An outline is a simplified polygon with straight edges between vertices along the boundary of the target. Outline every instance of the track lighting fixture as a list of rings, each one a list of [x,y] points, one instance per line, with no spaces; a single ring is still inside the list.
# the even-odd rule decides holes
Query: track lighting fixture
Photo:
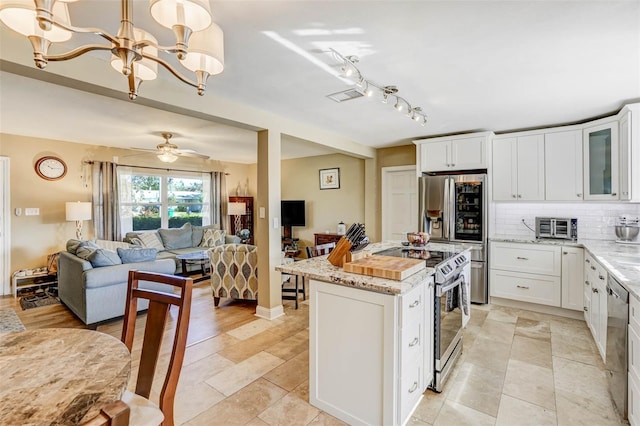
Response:
[[[426,114],[421,107],[414,107],[404,98],[398,95],[398,87],[391,85],[382,86],[366,79],[355,65],[360,59],[355,55],[343,56],[332,48],[330,50],[335,59],[342,62],[341,69],[342,75],[355,81],[356,86],[358,87],[360,92],[370,98],[373,94],[375,89],[381,93],[381,102],[387,104],[390,97],[395,99],[394,109],[401,112],[406,105],[408,117],[424,126],[428,123]]]

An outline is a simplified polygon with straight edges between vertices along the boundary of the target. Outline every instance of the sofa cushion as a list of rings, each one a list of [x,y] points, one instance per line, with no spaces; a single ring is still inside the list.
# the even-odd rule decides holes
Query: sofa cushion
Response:
[[[123,264],[120,258],[116,252],[106,249],[101,249],[99,248],[94,251],[88,256],[87,260],[91,263],[94,268],[101,267]]]
[[[79,246],[83,241],[75,239],[71,239],[67,241],[66,248],[68,252],[75,255]]]
[[[100,248],[107,249],[112,251],[116,251],[117,248],[130,248],[133,246],[132,245],[126,242],[117,241],[103,240],[96,239],[95,242]]]
[[[208,248],[223,245],[225,242],[225,230],[205,230],[203,238],[200,247]]]
[[[167,250],[191,247],[192,245],[192,228],[190,223],[185,223],[182,227],[177,229],[173,228],[169,229],[159,229],[158,231],[165,249]]]
[[[215,230],[220,228],[216,223],[215,225],[195,226],[192,225],[192,247],[199,247],[203,239],[204,233],[206,230],[211,229]]]
[[[156,259],[158,251],[154,248],[130,248],[132,249],[117,248],[117,253],[121,260],[123,264],[132,263],[144,262],[148,261],[152,261]]]
[[[146,248],[153,248],[159,251],[166,249],[163,244],[157,231],[153,231],[151,232],[145,232],[139,234],[138,239],[142,242],[142,246]]]
[[[91,241],[82,241],[76,248],[75,255],[80,258],[85,260],[89,260],[89,257],[92,253],[100,248],[98,245]]]

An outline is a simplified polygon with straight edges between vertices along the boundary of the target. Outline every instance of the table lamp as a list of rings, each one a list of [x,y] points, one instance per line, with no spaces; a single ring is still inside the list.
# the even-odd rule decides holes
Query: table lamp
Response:
[[[246,214],[246,204],[241,202],[230,202],[228,205],[228,216],[234,216],[234,229],[235,233],[238,233],[242,227],[241,216]]]
[[[82,240],[82,228],[84,220],[90,220],[92,217],[91,211],[92,211],[92,202],[76,202],[66,202],[66,221],[76,221],[76,237],[78,240]]]

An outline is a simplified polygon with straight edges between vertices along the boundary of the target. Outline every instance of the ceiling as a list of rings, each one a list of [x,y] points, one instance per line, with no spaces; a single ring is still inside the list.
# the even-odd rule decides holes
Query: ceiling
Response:
[[[219,102],[247,105],[313,128],[322,128],[363,145],[376,148],[404,144],[422,137],[480,130],[506,131],[578,122],[617,111],[624,103],[640,100],[640,1],[269,1],[212,1],[213,18],[225,32],[225,71],[209,79],[206,97]],[[256,161],[256,130],[262,128],[249,117],[223,121],[197,111],[184,115],[145,106],[144,101],[128,102],[126,81],[111,69],[104,54],[91,54],[105,61],[104,72],[121,79],[122,93],[103,96],[80,90],[29,79],[5,71],[0,74],[0,132],[110,146],[151,148],[161,142],[161,131],[175,132],[174,142],[182,148],[194,149],[218,160],[251,163]],[[326,51],[331,47],[343,55],[357,55],[360,60],[357,65],[364,77],[380,85],[398,85],[400,95],[426,112],[429,121],[424,127],[379,101],[380,95],[337,103],[326,96],[354,86],[337,76],[340,64]],[[115,34],[121,9],[115,0],[70,3],[71,22],[77,26],[100,27]],[[338,150],[313,143],[313,138],[283,138],[283,158],[325,154]],[[172,34],[147,16],[148,1],[134,1],[134,24],[152,32],[162,45],[172,44]],[[26,58],[32,56],[28,42],[3,28],[0,37],[12,44],[22,43]],[[69,48],[97,39],[75,35]],[[153,82],[142,84],[139,98],[155,89]],[[12,59],[0,51],[4,70]],[[96,75],[88,73],[82,80],[92,84]],[[161,69],[159,79],[175,80]],[[66,125],[72,110],[75,125]],[[81,68],[86,57],[74,59]],[[183,85],[183,91],[196,92],[193,88]],[[33,116],[38,116],[38,126],[33,125]]]

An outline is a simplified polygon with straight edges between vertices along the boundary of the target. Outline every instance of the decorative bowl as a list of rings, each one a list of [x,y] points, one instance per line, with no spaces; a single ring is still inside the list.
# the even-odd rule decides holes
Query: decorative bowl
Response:
[[[429,240],[429,234],[424,232],[409,232],[411,233],[407,233],[407,238],[408,242],[414,246],[419,247],[423,246],[427,244]]]

